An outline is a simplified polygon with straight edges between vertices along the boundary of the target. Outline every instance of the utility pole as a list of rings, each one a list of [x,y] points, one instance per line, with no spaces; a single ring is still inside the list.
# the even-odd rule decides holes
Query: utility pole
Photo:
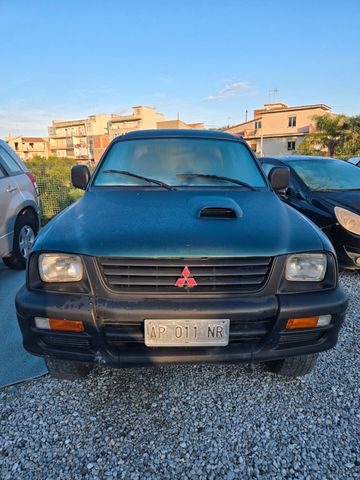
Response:
[[[276,87],[273,88],[268,91],[269,103],[274,103],[274,99],[275,100],[277,95],[279,92],[278,88]],[[263,131],[261,128],[260,145],[260,154],[262,157],[264,153],[263,150]]]

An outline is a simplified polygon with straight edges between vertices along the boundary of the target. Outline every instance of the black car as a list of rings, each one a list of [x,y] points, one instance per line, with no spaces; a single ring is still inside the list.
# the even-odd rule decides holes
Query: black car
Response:
[[[349,269],[360,269],[360,169],[346,161],[325,157],[303,156],[282,156],[280,157],[264,157],[260,159],[264,170],[268,174],[273,167],[286,166],[290,169],[290,180],[289,187],[280,194],[283,200],[304,214],[320,227],[332,242],[337,253],[340,266]]]

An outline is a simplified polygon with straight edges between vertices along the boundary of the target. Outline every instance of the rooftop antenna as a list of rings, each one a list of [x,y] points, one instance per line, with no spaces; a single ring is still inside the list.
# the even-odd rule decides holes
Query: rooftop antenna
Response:
[[[275,99],[275,98],[279,92],[278,88],[275,87],[275,88],[269,90],[268,94],[269,98],[269,103],[273,103]]]

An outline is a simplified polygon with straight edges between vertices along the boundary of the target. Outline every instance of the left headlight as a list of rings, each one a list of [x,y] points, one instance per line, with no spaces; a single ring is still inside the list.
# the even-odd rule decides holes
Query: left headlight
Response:
[[[82,280],[83,276],[83,265],[80,257],[76,255],[64,254],[54,254],[51,253],[47,254],[42,254],[39,256],[38,263],[40,277],[43,282],[51,283],[62,282],[77,282]]]
[[[360,235],[360,216],[348,210],[341,207],[335,207],[334,210],[335,215],[339,223],[342,227],[350,232],[355,234]]]
[[[325,276],[327,265],[327,255],[322,253],[304,253],[302,254],[298,254],[290,255],[287,259],[285,271],[285,277],[287,281],[321,282]]]

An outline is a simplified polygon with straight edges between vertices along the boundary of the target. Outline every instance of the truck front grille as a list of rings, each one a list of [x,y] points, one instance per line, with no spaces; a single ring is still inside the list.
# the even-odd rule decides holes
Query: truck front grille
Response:
[[[273,260],[269,257],[248,257],[246,258],[159,258],[154,259],[136,258],[100,258],[99,263],[103,277],[108,287],[113,291],[135,293],[169,293],[180,294],[185,292],[190,293],[232,293],[254,291],[258,290],[266,283]],[[187,281],[181,289],[176,284],[177,280],[183,278],[184,266],[190,270],[189,279],[194,278],[197,284],[195,287],[190,287]]]

